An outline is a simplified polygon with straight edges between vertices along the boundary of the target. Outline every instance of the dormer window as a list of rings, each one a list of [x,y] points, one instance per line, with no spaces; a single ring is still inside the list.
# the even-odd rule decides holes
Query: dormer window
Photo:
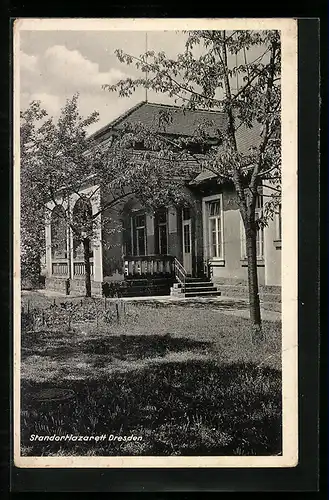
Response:
[[[205,154],[208,150],[209,152],[210,145],[209,145],[205,143],[201,143],[191,142],[186,147],[187,151],[191,153],[192,154]]]
[[[140,141],[134,141],[133,148],[133,149],[138,150],[146,150],[145,145],[143,140],[138,140]]]
[[[191,142],[179,144],[181,145],[174,149],[178,151],[184,150],[189,153],[192,154],[206,154],[209,150],[211,146],[211,145],[207,143],[195,142],[191,141]]]

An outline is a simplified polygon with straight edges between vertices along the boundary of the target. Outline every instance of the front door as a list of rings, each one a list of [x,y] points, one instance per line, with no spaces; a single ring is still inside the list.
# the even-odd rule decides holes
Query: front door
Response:
[[[183,265],[188,275],[192,275],[192,247],[191,224],[191,219],[187,219],[182,221],[182,229],[183,251]]]

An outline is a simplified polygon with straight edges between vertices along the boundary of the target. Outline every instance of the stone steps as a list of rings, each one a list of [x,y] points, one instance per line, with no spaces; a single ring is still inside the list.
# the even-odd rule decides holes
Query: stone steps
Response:
[[[189,286],[185,286],[185,293],[194,292],[207,292],[217,290],[217,287],[215,287],[211,285],[210,286],[209,283],[205,286],[195,286],[191,287]]]
[[[207,297],[220,296],[221,292],[217,288],[210,280],[206,280],[206,278],[187,278],[185,285],[178,283],[174,283],[170,290],[170,295],[175,297]]]
[[[221,292],[216,289],[216,287],[215,286],[213,290],[201,291],[186,291],[185,293],[185,297],[206,297],[221,296]]]

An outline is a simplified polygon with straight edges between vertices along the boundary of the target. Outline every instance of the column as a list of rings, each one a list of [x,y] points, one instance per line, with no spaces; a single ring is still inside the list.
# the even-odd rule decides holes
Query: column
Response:
[[[52,273],[52,266],[51,245],[51,218],[50,216],[46,218],[45,225],[45,233],[46,253],[46,267],[47,277],[51,277]]]
[[[93,274],[92,279],[96,282],[103,282],[103,266],[102,243],[102,227],[101,229],[102,222],[101,215],[100,213],[95,221],[96,226],[95,229],[96,236],[92,242],[93,254]],[[94,214],[98,212],[100,207],[100,189],[91,197],[92,213]],[[92,186],[88,189],[90,193],[96,190],[96,186]]]
[[[68,265],[70,266],[69,273],[70,278],[73,279],[74,277],[74,261],[73,242],[73,232],[69,224],[68,229]],[[71,218],[71,213],[70,216]]]

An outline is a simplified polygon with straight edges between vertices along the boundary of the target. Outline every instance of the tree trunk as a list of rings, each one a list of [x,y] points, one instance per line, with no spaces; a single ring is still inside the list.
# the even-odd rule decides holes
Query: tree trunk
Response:
[[[32,275],[32,284],[33,288],[40,288],[41,268],[41,256],[40,252],[37,252],[33,259],[33,262],[31,263]]]
[[[90,239],[88,238],[84,238],[83,242],[84,254],[85,278],[86,297],[91,297],[91,276],[90,255]]]
[[[264,340],[262,331],[261,318],[260,305],[258,281],[257,264],[256,239],[257,230],[255,222],[246,222],[246,246],[248,269],[248,282],[250,317],[252,325],[252,342],[258,342]]]

